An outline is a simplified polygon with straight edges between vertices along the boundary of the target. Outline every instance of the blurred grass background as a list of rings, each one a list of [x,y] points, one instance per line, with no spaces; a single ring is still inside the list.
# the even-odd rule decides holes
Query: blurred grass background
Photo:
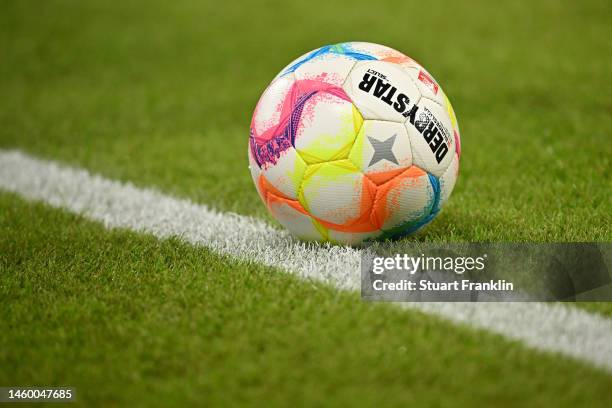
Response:
[[[520,2],[424,2],[390,1],[378,4],[363,1],[331,2],[176,2],[32,1],[3,1],[0,25],[0,147],[18,147],[39,155],[80,165],[113,178],[128,180],[228,210],[268,218],[264,205],[259,203],[246,168],[246,146],[251,113],[261,92],[284,65],[301,54],[324,44],[353,40],[377,42],[399,49],[424,64],[442,85],[454,104],[462,131],[463,150],[461,173],[455,192],[444,212],[416,239],[478,241],[609,241],[612,187],[610,175],[612,100],[607,89],[612,80],[611,9],[607,1],[567,2],[548,1]]]

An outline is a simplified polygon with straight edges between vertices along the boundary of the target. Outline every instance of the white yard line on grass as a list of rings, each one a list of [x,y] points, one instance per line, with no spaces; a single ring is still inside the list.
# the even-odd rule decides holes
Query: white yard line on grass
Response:
[[[15,193],[29,200],[42,201],[54,207],[62,208],[103,224],[109,228],[124,228],[152,234],[160,238],[177,236],[192,244],[205,246],[220,254],[279,268],[305,278],[311,278],[329,283],[341,289],[358,290],[360,283],[360,251],[356,249],[300,243],[292,239],[287,233],[276,229],[259,220],[249,217],[214,211],[202,205],[164,195],[154,190],[138,188],[131,184],[109,180],[86,171],[31,157],[18,151],[0,150],[0,189]],[[441,316],[449,320],[488,330],[519,341],[539,350],[559,353],[583,361],[612,373],[612,320],[574,308],[556,304],[534,303],[409,303],[402,306]]]

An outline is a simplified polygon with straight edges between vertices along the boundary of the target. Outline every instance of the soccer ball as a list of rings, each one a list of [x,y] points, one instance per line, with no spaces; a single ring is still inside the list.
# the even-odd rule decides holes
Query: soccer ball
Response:
[[[407,56],[386,46],[362,42],[349,42],[321,47],[298,58],[282,70],[263,93],[255,109],[251,123],[248,154],[250,171],[260,196],[274,218],[300,239],[355,245],[365,241],[395,238],[414,233],[433,219],[450,196],[458,174],[460,151],[460,133],[452,106],[439,85],[423,67]]]

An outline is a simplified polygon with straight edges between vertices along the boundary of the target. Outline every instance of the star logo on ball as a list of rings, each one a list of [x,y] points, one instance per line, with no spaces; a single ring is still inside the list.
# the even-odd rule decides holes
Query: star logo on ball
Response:
[[[380,141],[368,136],[370,143],[374,149],[374,153],[372,158],[368,166],[369,167],[373,165],[382,160],[387,160],[396,164],[397,166],[398,162],[392,150],[395,140],[397,135],[395,134],[384,141]]]

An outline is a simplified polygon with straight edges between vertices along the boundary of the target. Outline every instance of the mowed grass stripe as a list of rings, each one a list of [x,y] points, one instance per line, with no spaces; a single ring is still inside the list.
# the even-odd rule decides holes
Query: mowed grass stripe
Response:
[[[264,223],[248,217],[217,212],[200,205],[166,196],[153,190],[139,189],[129,184],[124,184],[93,175],[84,170],[61,166],[55,163],[36,159],[17,151],[0,151],[0,188],[16,193],[29,200],[38,200],[103,223],[107,228],[124,228],[152,234],[160,238],[178,237],[192,244],[206,246],[216,253],[285,270],[304,278],[311,278],[344,289],[355,290],[359,288],[359,250],[326,245],[322,246],[297,242],[285,233],[276,230]],[[442,316],[452,321],[470,324],[521,341],[530,346],[542,350],[561,353],[612,372],[612,321],[601,316],[556,304],[528,303],[505,304],[417,303],[402,305]]]

